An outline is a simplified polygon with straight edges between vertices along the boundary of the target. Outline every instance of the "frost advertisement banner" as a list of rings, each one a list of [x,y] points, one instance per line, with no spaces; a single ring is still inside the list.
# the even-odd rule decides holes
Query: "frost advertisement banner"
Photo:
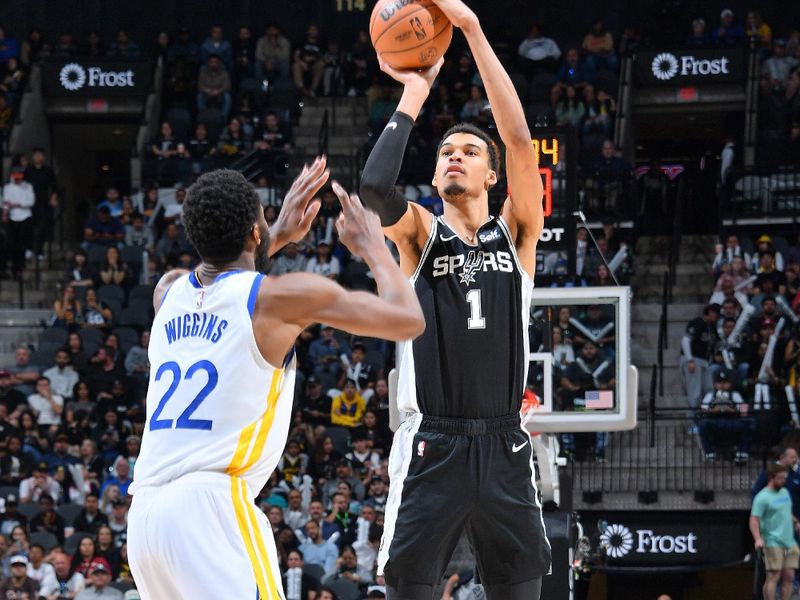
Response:
[[[712,84],[744,81],[747,74],[747,57],[745,48],[719,46],[714,48],[691,48],[680,50],[670,50],[666,49],[639,53],[635,56],[636,71],[638,82],[643,85],[702,86]]]
[[[581,520],[588,529],[594,546],[605,559],[607,566],[696,566],[706,564],[726,564],[741,561],[751,548],[746,526],[747,514],[739,512],[686,511],[682,512],[649,512],[631,512],[581,513]]]
[[[81,97],[100,98],[110,96],[141,96],[146,94],[151,84],[151,67],[148,61],[98,60],[76,57],[75,58],[44,61],[42,68],[42,83],[44,96],[53,97]]]

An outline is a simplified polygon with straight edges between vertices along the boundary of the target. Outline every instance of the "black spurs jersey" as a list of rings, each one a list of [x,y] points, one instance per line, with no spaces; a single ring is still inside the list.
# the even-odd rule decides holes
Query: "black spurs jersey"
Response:
[[[533,281],[520,265],[507,224],[500,218],[491,217],[477,232],[477,243],[472,245],[459,238],[441,217],[435,217],[419,263],[411,279],[422,307],[426,322],[425,333],[411,342],[403,342],[399,348],[398,406],[401,411],[416,412],[439,417],[470,418],[488,418],[512,414],[520,410],[527,370],[529,311]]]

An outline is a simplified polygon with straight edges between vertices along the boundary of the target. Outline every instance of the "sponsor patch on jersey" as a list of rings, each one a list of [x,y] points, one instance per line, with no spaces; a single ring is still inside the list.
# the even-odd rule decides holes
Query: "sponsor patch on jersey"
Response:
[[[486,233],[479,234],[479,240],[484,243],[487,243],[493,241],[500,240],[501,236],[500,230],[496,228]]]

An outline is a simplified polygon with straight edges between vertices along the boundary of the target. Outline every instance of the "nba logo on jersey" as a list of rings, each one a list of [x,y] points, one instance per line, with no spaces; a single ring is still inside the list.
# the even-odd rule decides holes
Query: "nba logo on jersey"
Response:
[[[196,305],[196,309],[198,309],[202,308],[205,296],[205,290],[201,290],[197,295]]]
[[[422,457],[424,454],[426,443],[424,440],[418,443],[417,452],[418,456]]]

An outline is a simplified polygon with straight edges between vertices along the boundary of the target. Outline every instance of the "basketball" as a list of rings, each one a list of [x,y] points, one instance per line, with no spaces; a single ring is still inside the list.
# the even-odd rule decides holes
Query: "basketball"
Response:
[[[432,66],[447,51],[452,39],[452,24],[437,6],[430,0],[379,0],[372,11],[369,27],[371,39],[376,51],[389,65],[398,70],[415,69],[424,69]]]

